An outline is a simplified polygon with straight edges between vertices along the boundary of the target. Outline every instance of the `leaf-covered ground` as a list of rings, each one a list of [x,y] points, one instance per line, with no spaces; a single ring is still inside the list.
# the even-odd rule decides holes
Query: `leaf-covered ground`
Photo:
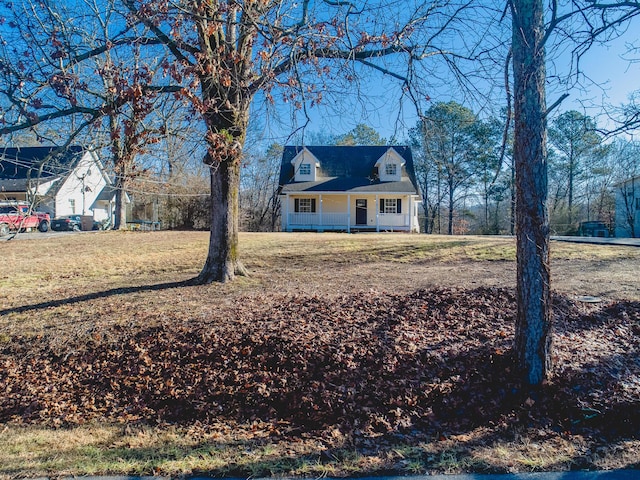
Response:
[[[316,435],[330,445],[337,432],[358,447],[383,443],[391,438],[414,442],[424,438],[447,438],[483,429],[485,438],[507,438],[517,431],[534,432],[533,436],[582,437],[592,446],[625,439],[640,440],[640,302],[581,303],[564,296],[554,297],[554,374],[538,392],[520,386],[515,376],[511,348],[515,311],[514,290],[482,287],[474,290],[454,289],[422,290],[408,295],[368,292],[328,299],[310,296],[246,296],[225,309],[185,321],[162,317],[147,328],[138,324],[101,326],[74,337],[62,338],[54,333],[12,338],[0,344],[0,422],[67,426],[98,420],[147,424],[212,425],[254,422],[272,438]]]

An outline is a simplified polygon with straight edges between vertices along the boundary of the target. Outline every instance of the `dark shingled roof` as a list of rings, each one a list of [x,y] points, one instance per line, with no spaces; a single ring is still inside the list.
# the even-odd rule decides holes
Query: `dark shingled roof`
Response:
[[[307,150],[315,156],[321,165],[317,182],[295,182],[294,168],[291,162],[305,147],[299,146],[285,146],[283,152],[280,173],[279,184],[283,193],[303,192],[398,193],[418,194],[418,190],[411,151],[408,146],[306,146]],[[374,176],[375,170],[375,164],[389,149],[393,148],[404,160],[405,164],[402,171],[403,181],[391,182],[382,182]]]
[[[74,165],[81,157],[84,150],[81,146],[71,146],[55,157],[46,158],[59,147],[47,146],[45,147],[0,147],[0,191],[26,191],[28,179],[40,178],[42,180],[52,180],[58,177],[63,177],[67,175]],[[38,172],[44,161],[44,165],[39,175]]]

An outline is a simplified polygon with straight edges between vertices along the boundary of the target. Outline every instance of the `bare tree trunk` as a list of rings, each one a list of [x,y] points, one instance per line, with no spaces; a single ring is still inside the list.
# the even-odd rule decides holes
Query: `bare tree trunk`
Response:
[[[114,223],[113,228],[117,230],[122,230],[126,229],[126,224],[127,220],[126,215],[126,192],[124,179],[122,177],[118,177],[116,181],[115,188],[115,202]]]
[[[516,222],[515,218],[516,204],[516,194],[515,187],[516,189],[515,174],[515,165],[514,160],[512,157],[511,166],[510,193],[510,234],[513,235],[515,234],[515,228]]]
[[[543,10],[542,0],[514,0],[512,4],[513,14],[513,39],[515,137],[514,152],[516,176],[517,277],[517,302],[518,306],[515,339],[515,349],[518,365],[526,382],[532,385],[539,385],[546,377],[551,367],[551,324],[549,250],[549,219],[546,207],[547,189],[547,163],[546,140],[545,66]]]
[[[575,162],[573,156],[573,150],[570,154],[569,173],[569,179],[568,198],[568,229],[573,230],[573,206],[574,186],[575,166]]]
[[[441,173],[441,168],[442,167],[438,166],[438,174],[437,193],[438,203],[437,218],[437,222],[438,234],[442,234],[441,217],[442,198],[441,193],[441,180],[442,182]]]
[[[500,214],[499,216],[501,202],[496,200],[496,204],[493,216],[492,224],[492,230],[494,234],[500,234]]]
[[[210,240],[207,258],[204,266],[196,281],[204,284],[214,282],[228,282],[233,280],[236,275],[245,275],[246,271],[239,260],[238,249],[238,222],[240,174],[240,162],[239,158],[229,158],[212,165],[210,159],[204,161],[210,165],[211,195],[211,213]]]
[[[195,282],[202,284],[233,281],[236,275],[246,275],[247,273],[239,259],[238,244],[240,172],[242,153],[247,130],[250,99],[241,102],[242,95],[236,93],[232,108],[222,108],[216,107],[221,95],[214,81],[206,77],[203,81],[203,95],[205,102],[215,106],[205,116],[208,129],[207,139],[209,146],[209,152],[204,160],[210,171],[211,196],[210,215],[210,242],[206,262]]]
[[[453,182],[449,182],[449,188],[448,201],[449,205],[448,218],[448,235],[453,235],[453,231],[454,209],[454,193]]]
[[[113,221],[113,229],[118,230],[125,230],[127,227],[127,208],[126,204],[127,188],[129,185],[129,178],[130,166],[133,161],[133,157],[128,154],[127,148],[130,139],[122,138],[118,121],[118,115],[113,111],[109,116],[109,126],[111,137],[111,147],[113,155],[115,178],[115,209]]]
[[[485,234],[490,232],[494,233],[491,229],[489,225],[489,196],[488,191],[485,187],[484,202],[484,232]]]
[[[635,217],[636,214],[635,209],[634,200],[636,197],[635,193],[636,191],[635,180],[636,179],[632,178],[631,183],[631,190],[629,190],[626,184],[620,187],[622,199],[624,204],[624,212],[625,222],[629,228],[630,238],[636,238]]]

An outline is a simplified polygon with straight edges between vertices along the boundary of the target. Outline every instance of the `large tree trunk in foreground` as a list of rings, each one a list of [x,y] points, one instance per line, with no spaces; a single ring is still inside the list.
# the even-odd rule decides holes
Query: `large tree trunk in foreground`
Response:
[[[516,175],[517,299],[518,307],[516,323],[515,349],[518,364],[526,383],[539,386],[546,377],[551,367],[551,324],[549,246],[549,221],[546,207],[547,189],[546,114],[545,91],[545,68],[543,6],[541,0],[513,0],[513,39],[515,139],[514,152]]]
[[[207,258],[204,267],[196,280],[198,283],[227,282],[232,281],[236,274],[245,275],[245,271],[239,260],[238,249],[238,223],[240,172],[240,159],[238,155],[238,158],[227,159],[219,163],[211,165],[210,158],[205,162],[210,164],[211,196],[210,240]]]

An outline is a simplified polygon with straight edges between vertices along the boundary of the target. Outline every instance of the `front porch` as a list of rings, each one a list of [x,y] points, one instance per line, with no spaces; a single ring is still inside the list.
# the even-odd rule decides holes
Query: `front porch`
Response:
[[[348,232],[355,231],[406,231],[410,230],[410,222],[409,215],[403,214],[386,214],[382,213],[377,215],[375,225],[360,224],[352,222],[351,214],[347,213],[328,213],[324,214],[316,213],[289,213],[287,221],[287,231],[301,230],[324,231],[344,231]]]
[[[412,195],[363,196],[347,195],[330,195],[325,194],[316,196],[306,195],[286,195],[283,204],[283,231],[343,231],[349,233],[353,231],[367,231],[374,232],[397,231],[418,232],[417,208],[418,202]]]

